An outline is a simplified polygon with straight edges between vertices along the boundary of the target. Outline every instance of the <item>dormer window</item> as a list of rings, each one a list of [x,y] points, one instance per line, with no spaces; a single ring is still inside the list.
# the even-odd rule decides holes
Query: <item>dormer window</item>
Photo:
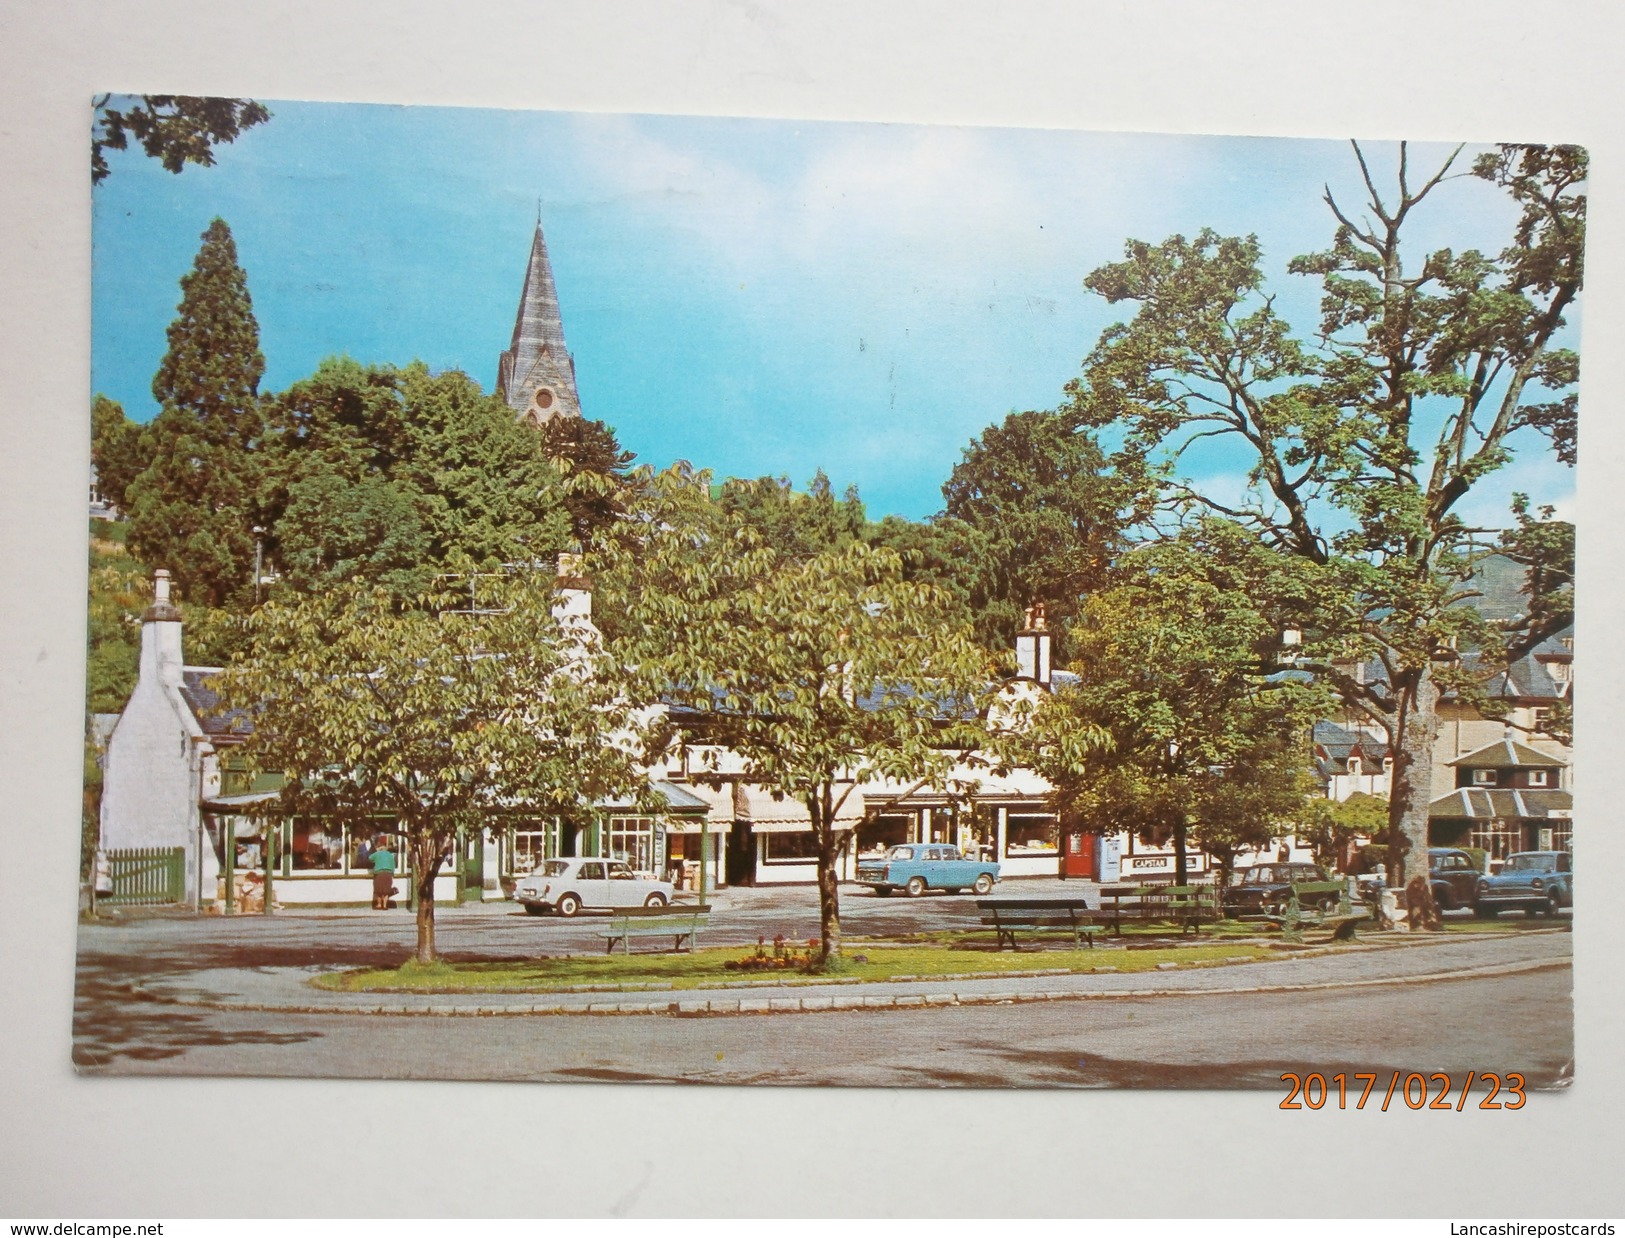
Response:
[[[1493,786],[1497,784],[1497,772],[1492,769],[1478,769],[1473,771],[1473,779],[1474,785],[1485,786]]]
[[[1571,679],[1572,668],[1570,663],[1565,661],[1552,661],[1547,664],[1548,673],[1555,682],[1564,683]]]
[[[1349,776],[1354,777],[1360,777],[1362,770],[1362,764],[1360,758],[1351,756],[1347,761],[1347,771]]]
[[[1392,774],[1394,763],[1393,757],[1385,757],[1382,762],[1382,769],[1385,774]]]
[[[1528,770],[1527,777],[1527,784],[1531,787],[1545,787],[1549,785],[1549,771],[1544,769]]]

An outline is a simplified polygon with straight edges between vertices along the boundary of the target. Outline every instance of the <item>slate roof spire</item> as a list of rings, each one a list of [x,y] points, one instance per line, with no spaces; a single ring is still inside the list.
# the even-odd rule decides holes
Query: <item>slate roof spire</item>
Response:
[[[539,426],[556,416],[581,417],[573,362],[565,343],[557,292],[542,231],[538,204],[538,217],[510,347],[499,356],[498,390],[518,418]]]

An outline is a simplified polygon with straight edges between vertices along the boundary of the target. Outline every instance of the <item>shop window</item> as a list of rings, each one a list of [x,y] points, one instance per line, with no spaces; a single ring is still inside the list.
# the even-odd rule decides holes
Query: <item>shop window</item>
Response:
[[[1055,840],[1056,820],[1052,814],[1022,814],[1012,813],[1007,817],[1005,854],[1007,858],[1017,858],[1058,854]]]
[[[867,821],[859,826],[858,841],[860,854],[883,854],[889,847],[912,841],[910,835],[914,817],[910,814],[884,814],[871,821]]]
[[[511,872],[523,876],[533,871],[545,861],[560,856],[561,827],[558,822],[533,822],[520,823],[515,829],[512,837]]]
[[[343,826],[318,819],[297,818],[291,823],[289,853],[292,870],[296,872],[324,871],[342,872],[345,864],[346,848]]]
[[[758,834],[763,841],[763,858],[766,863],[801,863],[816,862],[817,855],[815,835],[810,831]]]
[[[607,854],[610,858],[622,861],[636,871],[654,873],[659,871],[660,857],[657,853],[655,818],[637,817],[611,817],[607,833]]]
[[[1486,851],[1491,860],[1497,861],[1504,860],[1507,856],[1523,849],[1522,827],[1517,824],[1496,820],[1485,822],[1475,822],[1469,836],[1469,846]]]

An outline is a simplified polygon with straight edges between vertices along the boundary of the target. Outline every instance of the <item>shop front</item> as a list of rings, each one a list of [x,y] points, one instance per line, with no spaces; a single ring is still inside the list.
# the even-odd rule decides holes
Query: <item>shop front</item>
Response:
[[[817,848],[811,820],[804,803],[791,799],[776,799],[765,788],[735,783],[734,794],[735,830],[748,825],[752,856],[752,884],[759,885],[812,883],[817,880]],[[837,796],[845,795],[836,812],[835,827],[840,846],[837,872],[840,880],[851,880],[855,875],[853,832],[864,818],[865,799],[858,789],[847,784],[837,789]]]

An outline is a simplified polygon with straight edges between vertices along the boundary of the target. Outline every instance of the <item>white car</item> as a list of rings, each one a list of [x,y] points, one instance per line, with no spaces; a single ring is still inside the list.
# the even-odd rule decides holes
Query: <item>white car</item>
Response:
[[[523,905],[528,914],[539,915],[552,910],[565,917],[575,916],[582,908],[663,907],[672,901],[674,889],[672,883],[637,872],[624,862],[600,858],[549,859],[515,885],[514,899]]]

